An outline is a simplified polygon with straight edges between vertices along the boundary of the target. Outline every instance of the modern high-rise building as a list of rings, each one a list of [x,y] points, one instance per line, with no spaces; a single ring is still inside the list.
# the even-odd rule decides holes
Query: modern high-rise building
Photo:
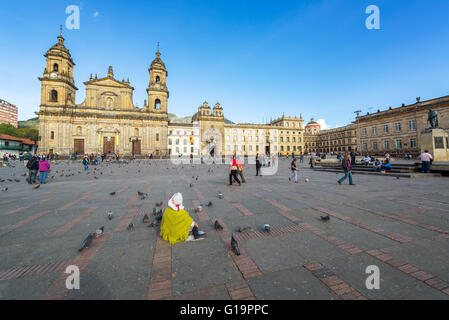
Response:
[[[18,107],[2,99],[0,99],[0,123],[8,123],[12,125],[17,128],[18,124]]]

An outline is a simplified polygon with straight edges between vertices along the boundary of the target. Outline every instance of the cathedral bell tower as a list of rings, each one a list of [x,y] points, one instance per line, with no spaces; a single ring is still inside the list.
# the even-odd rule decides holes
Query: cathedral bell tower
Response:
[[[149,69],[150,77],[150,81],[148,89],[147,87],[148,99],[148,111],[154,113],[167,114],[167,101],[169,96],[169,92],[166,85],[167,71],[164,62],[160,59],[161,54],[159,51],[159,43],[158,48],[156,53],[156,57],[151,64]]]
[[[41,106],[71,106],[75,105],[75,96],[77,88],[76,88],[73,77],[73,68],[75,64],[72,59],[69,51],[64,45],[64,39],[62,35],[62,28],[61,26],[58,42],[54,45],[45,53],[46,61],[46,66],[44,70],[43,77],[38,78],[41,82]]]

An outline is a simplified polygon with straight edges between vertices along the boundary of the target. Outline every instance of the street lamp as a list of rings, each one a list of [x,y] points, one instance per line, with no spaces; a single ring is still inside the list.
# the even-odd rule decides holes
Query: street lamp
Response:
[[[360,143],[359,128],[359,115],[362,111],[360,110],[354,111],[355,115],[356,113],[357,129],[357,149],[360,150],[361,150],[359,143]]]

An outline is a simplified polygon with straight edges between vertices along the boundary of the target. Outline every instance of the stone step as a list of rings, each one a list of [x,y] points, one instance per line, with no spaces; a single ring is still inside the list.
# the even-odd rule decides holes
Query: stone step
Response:
[[[432,173],[428,174],[417,172],[391,172],[382,173],[371,171],[353,171],[353,174],[366,174],[371,175],[386,176],[390,177],[411,178],[421,178],[436,177],[440,177],[443,176],[439,173]],[[344,174],[343,170],[338,169],[324,168],[315,168],[312,170],[317,171],[333,173],[339,173]]]

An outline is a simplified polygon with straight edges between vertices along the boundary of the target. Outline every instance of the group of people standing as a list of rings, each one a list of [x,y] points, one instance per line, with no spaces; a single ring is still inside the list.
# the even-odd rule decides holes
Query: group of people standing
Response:
[[[39,179],[39,183],[42,184],[46,184],[47,176],[47,174],[51,167],[45,155],[43,155],[39,157],[35,154],[28,160],[26,164],[26,168],[29,170],[28,174],[28,178],[27,180],[28,184],[36,184],[36,179],[38,171],[40,174]]]

